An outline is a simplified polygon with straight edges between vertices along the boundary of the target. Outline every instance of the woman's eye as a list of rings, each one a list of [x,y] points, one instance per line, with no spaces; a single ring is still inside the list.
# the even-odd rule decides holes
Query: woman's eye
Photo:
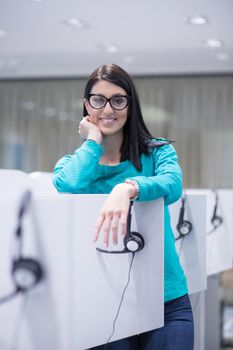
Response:
[[[93,100],[94,103],[100,104],[104,103],[104,99],[100,96],[95,96]]]
[[[114,98],[112,102],[117,105],[121,105],[123,101],[121,97],[117,97],[115,98]]]

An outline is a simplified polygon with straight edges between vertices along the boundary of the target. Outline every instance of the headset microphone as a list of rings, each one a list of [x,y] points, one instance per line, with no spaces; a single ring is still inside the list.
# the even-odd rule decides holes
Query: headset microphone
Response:
[[[132,215],[131,213],[131,209],[133,205],[133,203],[131,200],[128,213],[127,222],[127,230],[126,235],[123,241],[124,245],[124,249],[119,251],[120,250],[106,250],[97,247],[96,250],[100,252],[114,254],[129,253],[133,253],[138,252],[143,249],[143,248],[145,244],[143,236],[140,233],[136,232],[131,232],[131,219]]]
[[[181,200],[182,202],[182,203],[179,215],[179,219],[176,227],[178,232],[179,232],[179,236],[174,240],[178,240],[187,235],[192,231],[192,224],[190,221],[186,220],[184,220],[185,208],[186,199],[186,195],[184,193]]]

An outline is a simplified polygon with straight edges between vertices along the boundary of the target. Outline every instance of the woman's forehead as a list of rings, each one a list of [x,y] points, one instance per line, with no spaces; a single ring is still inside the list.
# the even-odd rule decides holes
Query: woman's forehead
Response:
[[[98,94],[102,94],[107,97],[110,97],[115,94],[126,94],[126,91],[122,88],[119,86],[115,84],[104,80],[100,80],[94,84],[91,90],[91,93]]]

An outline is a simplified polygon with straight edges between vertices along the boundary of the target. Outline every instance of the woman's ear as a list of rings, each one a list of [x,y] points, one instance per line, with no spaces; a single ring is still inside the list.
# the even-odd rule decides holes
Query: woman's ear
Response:
[[[90,110],[90,106],[87,99],[85,97],[83,102],[88,114],[89,114]]]

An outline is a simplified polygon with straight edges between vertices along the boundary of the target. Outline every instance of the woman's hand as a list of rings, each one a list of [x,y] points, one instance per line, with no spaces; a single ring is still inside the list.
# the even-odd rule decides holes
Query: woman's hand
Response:
[[[82,117],[84,118],[80,121],[79,128],[79,133],[82,139],[91,139],[95,141],[99,144],[101,144],[103,136],[100,130],[95,124],[91,122],[90,116],[85,116],[87,117]]]
[[[109,243],[109,236],[112,231],[112,239],[114,244],[117,244],[118,240],[118,229],[120,228],[121,233],[123,237],[126,235],[127,223],[128,214],[130,202],[130,198],[134,198],[136,190],[134,186],[126,183],[122,183],[115,186],[105,202],[101,210],[99,217],[95,226],[93,238],[95,242],[98,240],[101,229],[103,230],[103,241],[105,246],[107,247]]]

